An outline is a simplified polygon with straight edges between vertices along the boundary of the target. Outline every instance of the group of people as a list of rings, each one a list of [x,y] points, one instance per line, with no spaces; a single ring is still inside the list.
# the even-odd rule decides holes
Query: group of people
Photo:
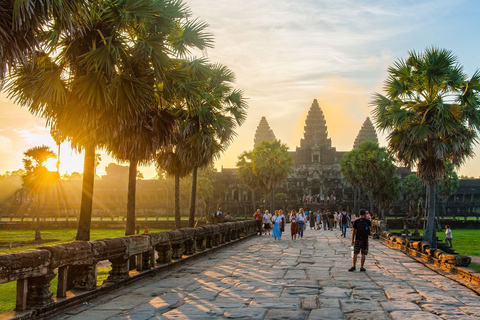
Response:
[[[305,195],[302,197],[302,201],[308,204],[317,203],[315,204],[328,202],[331,203],[336,203],[337,199],[335,198],[337,197],[332,194],[331,196],[325,195],[318,194],[314,195]]]
[[[352,228],[351,243],[353,252],[352,259],[352,266],[348,271],[352,272],[356,270],[356,266],[358,254],[361,254],[360,265],[360,271],[365,272],[364,264],[368,253],[368,238],[370,234],[370,230],[372,225],[370,220],[367,216],[367,211],[360,210],[358,219],[353,218],[344,209],[339,213],[326,211],[322,213],[319,211],[306,214],[302,207],[298,211],[292,210],[289,216],[291,236],[292,242],[298,239],[303,239],[306,221],[315,221],[319,226],[321,220],[326,231],[325,223],[326,221],[331,229],[333,227],[332,220],[340,221],[341,235],[346,238],[347,228],[350,223]],[[286,222],[286,218],[281,209],[275,211],[273,216],[267,209],[263,215],[258,208],[253,215],[256,221],[259,235],[265,232],[266,235],[271,235],[276,240],[280,240],[285,229]],[[334,218],[333,214],[337,214],[337,219]]]

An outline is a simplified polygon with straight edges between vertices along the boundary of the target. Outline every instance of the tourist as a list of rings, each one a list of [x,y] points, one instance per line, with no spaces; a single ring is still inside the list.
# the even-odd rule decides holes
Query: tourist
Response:
[[[215,222],[218,223],[223,222],[223,212],[221,211],[221,207],[219,207],[218,210],[215,215]]]
[[[261,214],[260,209],[257,209],[253,216],[255,218],[257,226],[259,236],[263,235],[262,234],[262,233],[263,215]]]
[[[352,212],[351,214],[350,223],[350,227],[352,227],[355,220],[356,220],[356,216],[355,213]]]
[[[305,227],[305,214],[303,208],[300,208],[298,213],[297,216],[298,234],[300,237],[300,239],[304,239],[303,238]]]
[[[272,235],[275,240],[281,240],[282,232],[281,234],[280,227],[281,222],[282,224],[282,219],[280,216],[279,210],[275,210],[275,214],[272,218],[273,227],[272,234]]]
[[[316,225],[316,229],[319,230],[321,229],[321,211],[317,211],[315,215]]]
[[[285,232],[286,220],[284,213],[283,215],[283,211],[281,208],[279,211],[279,216],[281,219],[280,229],[281,233]]]
[[[333,212],[329,210],[328,213],[328,230],[332,231],[333,230],[334,222],[334,214]]]
[[[323,228],[325,230],[329,229],[328,222],[328,214],[326,210],[323,210],[322,218]]]
[[[263,216],[263,224],[265,235],[270,235],[271,225],[271,220],[270,215],[268,210],[265,210],[265,212]],[[275,215],[277,215],[277,211],[275,211]]]
[[[334,228],[336,229],[338,225],[338,219],[339,215],[335,210],[334,215]]]
[[[447,245],[450,249],[453,249],[452,242],[453,234],[452,236],[452,231],[449,225],[446,225],[445,228],[446,228],[445,237],[445,241]]]
[[[315,214],[312,210],[310,213],[309,211],[308,217],[307,215],[309,222],[310,228],[312,231],[315,227],[315,218],[316,220]]]
[[[366,211],[362,209],[360,212],[360,218],[355,220],[352,231],[352,240],[351,245],[354,247],[352,261],[352,267],[347,270],[351,272],[356,270],[357,255],[361,252],[361,264],[360,271],[365,273],[366,269],[364,267],[365,260],[368,253],[368,237],[370,233],[371,223],[366,217]]]
[[[344,207],[343,210],[340,214],[340,218],[339,219],[341,227],[342,236],[345,237],[346,237],[347,228],[348,226],[348,222],[350,218],[348,214],[346,212]]]
[[[231,221],[233,220],[233,216],[232,218],[230,211],[229,213],[228,211],[224,219],[226,221]]]
[[[293,241],[296,241],[297,237],[298,230],[297,219],[297,215],[295,210],[292,210],[290,216],[290,225],[291,237]]]

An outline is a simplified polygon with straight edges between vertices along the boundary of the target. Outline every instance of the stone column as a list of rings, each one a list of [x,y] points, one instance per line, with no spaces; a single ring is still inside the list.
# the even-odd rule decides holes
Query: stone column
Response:
[[[49,290],[51,280],[55,278],[55,274],[52,272],[43,276],[33,277],[28,279],[27,284],[27,296],[26,303],[27,309],[35,309],[45,307],[53,304],[52,294]]]

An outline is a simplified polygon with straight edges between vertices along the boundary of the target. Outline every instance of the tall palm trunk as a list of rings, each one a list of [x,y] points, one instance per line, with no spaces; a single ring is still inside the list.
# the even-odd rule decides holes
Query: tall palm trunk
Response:
[[[76,238],[76,240],[90,241],[90,233],[92,210],[93,199],[94,181],[95,159],[95,145],[85,146],[84,168],[83,173],[82,195],[80,213]]]
[[[127,204],[126,227],[125,235],[135,235],[135,230],[136,216],[135,212],[136,192],[136,181],[138,160],[132,158],[129,165],[129,179],[128,183]]]
[[[192,182],[191,197],[189,217],[189,221],[188,226],[190,227],[194,227],[195,221],[195,211],[196,197],[197,177],[197,167],[193,167],[192,178]]]
[[[60,164],[60,157],[61,147],[61,143],[59,143],[57,144],[58,148],[57,155],[57,159],[56,166],[57,172],[59,175],[60,177],[60,170],[59,172]]]
[[[175,227],[176,229],[180,229],[181,228],[181,224],[180,205],[179,201],[180,189],[180,175],[177,171],[175,174]]]
[[[428,204],[428,211],[427,224],[426,231],[424,237],[424,241],[429,242],[434,249],[438,245],[436,244],[435,221],[435,182],[430,182],[427,184]]]

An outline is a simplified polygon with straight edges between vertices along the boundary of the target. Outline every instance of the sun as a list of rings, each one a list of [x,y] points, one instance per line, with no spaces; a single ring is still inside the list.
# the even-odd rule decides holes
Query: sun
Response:
[[[44,164],[48,171],[52,171],[52,172],[57,170],[56,166],[57,162],[57,159],[55,158],[50,158],[46,160]]]

